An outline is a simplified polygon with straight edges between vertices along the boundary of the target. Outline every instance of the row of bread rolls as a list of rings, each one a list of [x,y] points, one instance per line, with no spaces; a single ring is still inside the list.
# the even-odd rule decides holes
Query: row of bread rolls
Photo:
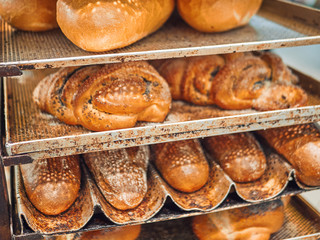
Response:
[[[105,151],[101,152],[84,154],[83,157],[101,192],[107,201],[114,207],[121,210],[133,209],[141,203],[147,192],[147,168],[150,157],[150,151],[148,146],[137,147]],[[37,209],[47,215],[56,215],[68,209],[76,199],[80,188],[81,174],[78,156],[64,157],[37,160],[30,164],[20,166],[22,177],[27,195],[30,200]],[[184,140],[186,141],[173,142],[151,145],[152,155],[152,160],[161,175],[170,186],[182,192],[194,192],[200,189],[207,183],[209,176],[209,164],[198,140]],[[303,183],[310,186],[320,186],[320,131],[312,124],[307,124],[266,130],[259,132],[274,148],[288,160],[295,169],[297,178]],[[203,140],[205,146],[208,151],[234,182],[249,182],[259,179],[263,174],[266,168],[266,161],[265,156],[257,140],[249,133],[208,137]]]
[[[81,125],[88,129],[95,131],[100,131],[134,127],[137,121],[163,122],[169,112],[171,104],[171,95],[174,100],[183,100],[198,105],[216,105],[223,109],[245,109],[254,108],[258,110],[271,110],[303,106],[307,103],[307,94],[297,84],[297,78],[282,61],[279,57],[271,53],[248,53],[241,53],[163,60],[151,62],[153,66],[144,61],[79,67],[63,68],[57,72],[46,77],[38,84],[33,93],[33,99],[40,109],[53,115],[63,122],[73,125]]]
[[[0,0],[0,16],[16,28],[29,31],[43,31],[55,28],[59,25],[62,31],[74,44],[83,49],[89,51],[105,51],[127,46],[139,40],[160,28],[169,17],[174,9],[175,1],[171,0],[62,0],[10,0],[12,1]],[[261,4],[262,0],[247,0],[243,1],[221,0],[178,0],[177,3],[179,12],[183,19],[191,26],[200,31],[209,32],[219,32],[229,30],[247,24],[252,16],[257,12]]]
[[[234,209],[203,215],[197,216],[192,219],[192,229],[199,240],[231,240],[235,239],[240,240],[268,240],[271,234],[279,231],[283,224],[285,219],[285,204],[280,200],[274,200],[274,201],[256,205]],[[134,226],[128,226],[116,227],[109,229],[81,233],[76,235],[72,234],[71,237],[67,235],[57,236],[54,240],[106,240],[133,240],[138,238],[141,231],[141,225]],[[153,228],[153,224],[143,225],[146,231],[158,231]],[[157,239],[162,239],[162,232],[158,232],[159,236]]]
[[[199,240],[231,240],[235,239],[240,240],[268,240],[271,234],[279,231],[283,224],[285,219],[285,204],[280,200],[274,200],[274,201],[256,205],[234,209],[203,215],[197,216],[192,219],[192,229]],[[72,236],[68,238],[68,235],[60,236],[53,239],[58,240],[107,240],[133,240],[138,238],[141,231],[141,225],[134,226],[129,226],[115,227],[110,229],[87,232]],[[143,225],[143,227],[147,231],[157,231],[153,224]],[[158,232],[159,236],[157,239],[163,239],[162,232]]]

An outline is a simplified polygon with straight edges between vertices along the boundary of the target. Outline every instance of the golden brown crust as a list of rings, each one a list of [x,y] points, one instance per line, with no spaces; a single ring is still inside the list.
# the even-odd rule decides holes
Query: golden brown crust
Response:
[[[312,124],[305,124],[303,125],[298,125],[286,127],[264,130],[266,131],[259,131],[259,134],[263,136],[268,142],[277,152],[281,154],[291,163],[293,167],[296,171],[296,175],[299,180],[303,183],[307,185],[314,186],[320,186],[320,133],[318,129]]]
[[[177,3],[178,10],[182,18],[192,27],[199,31],[206,32],[220,32],[229,30],[247,24],[253,15],[257,12],[260,7],[262,0],[244,0],[240,1],[224,0],[178,0]]]
[[[197,216],[193,218],[192,227],[194,232],[199,239],[200,240],[211,240],[215,239],[224,240],[232,239],[243,240],[268,240],[271,234],[277,232],[283,224],[284,220],[284,208],[282,203],[279,199],[271,202],[253,206],[245,207],[203,215]]]
[[[231,109],[236,110],[252,108],[259,110],[273,110],[286,108],[304,106],[307,102],[307,94],[300,87],[293,85],[298,80],[284,64],[279,57],[271,53],[255,53],[247,52],[221,55],[171,59],[163,61],[156,61],[152,63],[163,77],[167,80],[174,100],[184,100],[199,105],[210,105],[215,104],[224,109]]]
[[[48,93],[46,94],[43,88],[41,92],[45,95],[46,103],[46,111],[55,116],[61,121],[71,125],[77,125],[78,121],[74,114],[73,104],[73,100],[78,91],[91,74],[99,70],[102,66],[86,66],[82,67],[63,68],[56,73],[51,76],[46,77],[51,78],[48,82],[43,84],[48,86]],[[36,94],[36,92],[33,93]]]
[[[211,137],[205,138],[203,141],[205,146],[207,150],[219,163],[222,168],[230,177],[233,181],[240,182],[248,182],[253,181],[258,179],[262,176],[266,169],[266,159],[264,154],[258,142],[251,133],[237,133],[239,134],[222,135]]]
[[[41,81],[35,89],[33,93],[33,99],[40,109],[56,116],[59,120],[72,125],[81,125],[93,131],[101,131],[131,127],[135,125],[137,121],[163,122],[169,111],[171,106],[171,97],[169,88],[166,82],[151,65],[143,61],[141,62],[132,62],[128,63],[90,66],[64,68],[53,74],[48,76]]]
[[[67,157],[54,158],[35,160],[33,163],[20,166],[23,181],[28,198],[38,210],[47,215],[56,215],[61,213],[68,209],[78,197],[78,193],[80,189],[81,173],[79,163],[79,156],[71,156]]]
[[[208,105],[215,104],[211,98],[210,93],[212,87],[213,81],[216,75],[225,64],[224,58],[218,55],[212,55],[214,56],[193,57],[187,58],[173,59],[169,59],[164,61],[160,64],[150,62],[156,67],[162,77],[163,76],[165,78],[169,85],[173,100],[185,100],[194,103],[198,105]]]
[[[44,31],[59,27],[56,21],[56,4],[57,0],[9,0],[11,1],[4,0],[0,0],[0,16],[6,21],[13,26],[19,29],[27,31]]]
[[[139,236],[141,229],[141,225],[137,225],[133,226],[129,226],[115,227],[110,229],[104,230],[100,230],[89,232],[82,233],[79,240],[130,240],[135,240]]]
[[[144,146],[140,147],[137,147],[99,152],[85,154],[84,157],[86,164],[93,175],[99,188],[108,202],[116,208],[122,210],[132,209],[139,205],[144,198],[147,191],[147,168],[150,154],[148,146]]]
[[[261,86],[265,80],[270,78],[271,71],[266,63],[259,58],[250,55],[248,56],[241,57],[228,62],[228,63],[225,67],[221,69],[215,78],[213,85],[211,89],[211,95],[215,104],[222,108],[227,109],[246,109],[252,107],[252,100],[258,97],[261,93],[263,89],[263,86]]]
[[[162,77],[147,63],[143,61],[139,62],[133,62],[118,64],[113,64],[105,65],[102,69],[91,76],[79,90],[74,100],[74,113],[79,123],[83,126],[94,131],[99,131],[131,127],[135,125],[136,121],[162,122],[168,113],[171,106],[171,97],[168,85]]]
[[[132,1],[126,0],[117,1],[111,0],[58,0],[57,5],[57,20],[60,27],[64,34],[77,46],[85,50],[98,52],[110,50],[127,46],[137,41],[160,28],[169,17],[174,9],[174,0],[136,0]]]
[[[209,172],[209,166],[206,159],[200,144],[197,140],[187,140],[185,141],[169,142],[167,143],[152,145],[152,148],[154,156],[154,162],[157,168],[160,172],[163,177],[168,183],[169,185],[178,190],[184,192],[193,192],[198,190],[205,185],[208,180]]]

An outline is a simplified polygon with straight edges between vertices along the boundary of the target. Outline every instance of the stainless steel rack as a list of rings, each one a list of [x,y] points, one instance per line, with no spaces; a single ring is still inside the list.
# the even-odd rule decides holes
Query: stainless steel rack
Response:
[[[223,33],[209,34],[199,32],[191,28],[175,15],[158,31],[153,34],[130,46],[120,49],[107,52],[97,53],[86,52],[72,44],[58,29],[42,33],[16,31],[4,22],[1,23],[2,29],[2,36],[1,40],[2,52],[0,59],[0,73],[7,75],[16,75],[21,70],[51,68],[104,63],[179,57],[201,55],[208,55],[234,52],[259,50],[303,45],[320,44],[319,11],[280,0],[266,0],[258,14],[254,16],[247,26]]]
[[[247,131],[259,130],[274,127],[320,121],[320,83],[301,73],[295,72],[300,78],[301,85],[309,95],[309,106],[282,110],[260,112],[252,110],[233,111],[223,110],[211,106],[205,107],[195,106],[178,101],[173,103],[172,108],[164,123],[139,123],[136,127],[125,129],[101,132],[92,132],[81,127],[66,125],[48,114],[42,113],[32,101],[32,92],[38,82],[43,76],[44,72],[31,71],[19,77],[9,77],[5,79],[4,84],[5,121],[6,127],[4,148],[7,154],[3,161],[5,165],[30,162],[35,159],[62,156],[118,148],[180,140],[187,138],[195,138]]]
[[[182,211],[174,206],[173,202],[167,201],[164,208],[153,218],[144,222],[144,224],[157,223],[165,221],[189,218],[203,214],[203,212],[196,211],[188,212]],[[80,232],[78,233],[90,231],[101,230],[118,226],[109,221],[101,214],[97,211],[92,218],[84,228],[77,232]],[[254,205],[258,203],[249,203],[242,200],[234,194],[231,194],[218,208],[212,211],[206,213],[206,214],[210,213],[242,207]],[[18,227],[21,232],[14,232],[14,239],[19,240],[26,240],[41,239],[42,235],[31,230],[25,221],[23,221],[21,226]],[[282,197],[288,196],[294,196],[305,191],[303,190],[297,190],[294,182],[290,182],[287,189],[285,191],[281,196]],[[317,227],[311,232],[301,231],[301,235],[313,234],[317,233],[316,231]],[[58,233],[60,234],[45,235],[48,236],[56,236],[63,235],[69,233]],[[311,216],[306,216],[308,221],[308,226],[312,220],[313,220]],[[275,198],[276,199],[265,201],[264,203],[279,199],[280,197]],[[189,237],[192,236],[191,231],[188,233]],[[320,221],[320,215],[316,218]],[[318,221],[316,226],[320,225]],[[306,209],[304,210],[308,211],[311,209]],[[301,230],[304,226],[300,226]],[[136,225],[134,224],[128,224],[131,225]],[[14,220],[17,222],[19,220]],[[15,218],[18,216],[14,216]]]
[[[51,68],[70,66],[154,59],[216,54],[243,51],[248,51],[315,44],[320,44],[320,11],[280,0],[265,0],[263,5],[257,16],[253,17],[249,25],[229,32],[216,34],[204,34],[197,32],[186,25],[177,16],[173,16],[160,30],[148,37],[126,48],[102,53],[90,53],[79,49],[63,36],[60,30],[55,30],[44,33],[34,33],[17,31],[1,21],[1,36],[0,77],[21,75],[23,70]],[[165,130],[155,126],[139,126],[134,131],[130,130],[115,131],[107,133],[91,133],[81,132],[83,139],[76,135],[69,137],[64,135],[49,139],[45,138],[36,139],[32,147],[24,141],[9,142],[11,135],[5,125],[5,121],[8,117],[8,111],[4,112],[4,97],[1,96],[1,157],[2,163],[0,167],[0,233],[1,239],[34,239],[41,237],[39,233],[30,232],[27,228],[22,234],[12,213],[15,209],[9,204],[4,177],[3,166],[26,163],[41,157],[64,155],[114,148],[169,141],[229,133],[241,131],[247,131],[317,121],[320,117],[320,105],[316,104],[303,108],[260,113],[245,112],[236,119],[224,116],[214,119],[210,114],[201,119],[194,120],[177,123],[167,122]],[[150,221],[160,221],[187,216],[178,211],[165,215],[160,215]],[[313,82],[306,76],[300,75],[310,92],[319,93],[319,86]],[[81,231],[88,231],[110,227],[110,223],[96,221]],[[24,74],[23,78],[7,78],[6,83],[12,84],[23,79],[30,81],[28,74]],[[74,149],[89,134],[92,147],[88,149],[86,144],[82,144],[80,148]],[[287,194],[292,195],[302,192],[293,187]],[[58,144],[54,150],[50,150],[50,144]],[[231,201],[229,207],[237,207],[236,202]],[[4,91],[2,86],[4,79],[1,83],[1,95]],[[158,134],[147,135],[155,132]],[[99,143],[95,144],[97,138]],[[200,213],[189,213],[195,215]]]

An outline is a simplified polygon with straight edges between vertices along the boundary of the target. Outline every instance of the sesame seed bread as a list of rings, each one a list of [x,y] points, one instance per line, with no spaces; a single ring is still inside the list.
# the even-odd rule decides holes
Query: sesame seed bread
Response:
[[[136,147],[121,149],[111,150],[100,152],[89,153],[83,155],[85,162],[93,176],[97,184],[97,185],[107,201],[114,207],[121,210],[125,210],[134,208],[140,204],[147,192],[147,170],[150,154],[148,146],[142,146],[140,147]]]
[[[63,157],[43,159],[36,160],[32,163],[23,165],[20,165],[20,168],[25,189],[28,197],[32,204],[41,212],[47,215],[57,215],[67,210],[71,206],[78,196],[80,188],[81,176],[81,172],[79,164],[79,156],[66,156],[68,157]]]
[[[184,58],[149,61],[167,81],[174,100],[183,100],[198,105],[216,105],[223,109],[237,110],[254,108],[254,109],[263,111],[289,108],[303,106],[307,103],[307,95],[303,89],[296,85],[298,79],[283,62],[280,57],[272,53],[258,52],[240,53],[224,54],[208,56],[200,56]]]
[[[268,130],[258,132],[261,136],[265,138],[270,145],[279,153],[282,154],[293,167],[295,169],[298,180],[307,185],[312,186],[320,186],[320,131],[316,128],[314,124],[305,124],[301,125],[297,125],[279,128],[268,129]]]
[[[192,140],[189,140],[173,142],[162,143],[162,144],[151,145],[154,158],[154,162],[157,168],[163,177],[171,187],[183,192],[193,192],[200,189],[201,187],[205,185],[208,180],[209,174],[209,166],[199,142],[196,138]]]
[[[214,158],[233,181],[238,182],[248,182],[253,181],[258,179],[262,176],[265,171],[267,166],[266,162],[266,158],[258,142],[251,133],[238,133],[236,134],[222,135],[205,138],[203,141],[204,145],[207,150]]]
[[[171,96],[169,88],[166,82],[151,65],[144,61],[133,62],[92,66],[88,66],[64,68],[53,74],[46,77],[38,84],[33,93],[33,99],[40,109],[57,117],[61,121],[73,125],[81,125],[90,130],[97,131],[102,131],[125,128],[134,127],[137,121],[160,122],[164,121],[171,107]]]

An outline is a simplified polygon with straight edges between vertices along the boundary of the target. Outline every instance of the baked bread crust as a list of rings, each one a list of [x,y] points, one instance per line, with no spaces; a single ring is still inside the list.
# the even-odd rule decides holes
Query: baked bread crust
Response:
[[[174,9],[174,0],[123,0],[119,1],[109,0],[58,0],[57,5],[57,21],[62,31],[66,36],[70,40],[76,45],[84,50],[97,52],[106,51],[127,46],[139,40],[160,28],[169,17]]]

